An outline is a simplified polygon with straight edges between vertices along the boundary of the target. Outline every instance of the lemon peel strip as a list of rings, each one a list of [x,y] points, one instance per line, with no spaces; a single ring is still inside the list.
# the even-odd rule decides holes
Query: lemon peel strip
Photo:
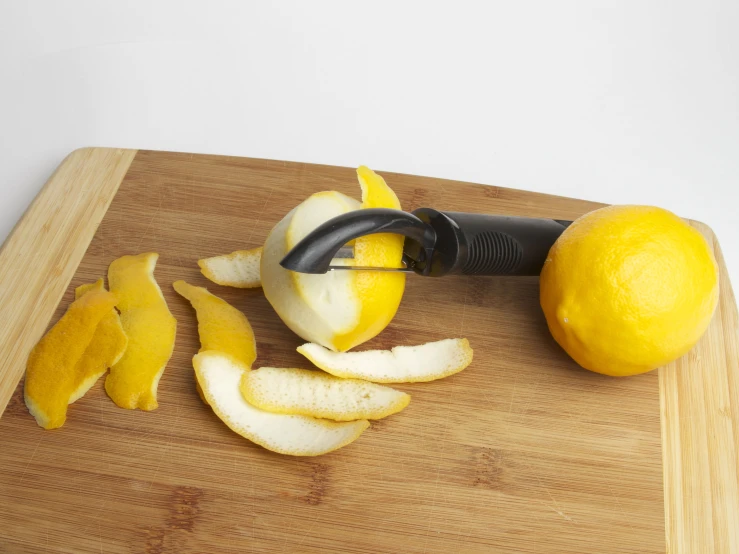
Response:
[[[377,383],[426,382],[446,377],[462,371],[473,361],[473,351],[467,339],[447,339],[416,346],[398,346],[390,350],[375,350],[341,353],[333,352],[317,344],[310,343],[299,346],[296,350],[319,368],[337,377],[361,379]]]
[[[128,344],[128,338],[123,329],[118,312],[113,308],[99,322],[92,340],[79,361],[76,368],[76,384],[69,401],[70,404],[74,402],[86,394],[89,390],[107,370],[118,362],[125,352]],[[105,291],[102,278],[93,283],[81,285],[75,289],[76,300],[93,291]]]
[[[239,288],[256,288],[261,287],[260,266],[263,247],[246,250],[238,250],[228,254],[201,259],[197,262],[203,275],[216,284]]]
[[[105,382],[106,392],[119,407],[130,409],[154,410],[158,407],[157,398],[158,383],[173,352],[176,332],[176,321],[169,310],[161,290],[153,276],[158,257],[158,253],[145,253],[133,256],[124,256],[115,260],[110,264],[108,275],[110,290],[119,297],[118,306],[121,312],[121,322],[129,340],[129,345],[120,361],[113,366]]]
[[[245,400],[259,409],[276,413],[303,415],[340,421],[349,421],[361,419],[380,419],[401,411],[410,403],[410,395],[388,387],[357,379],[341,379],[322,372],[303,369],[263,367],[243,374],[240,387]]]
[[[256,343],[252,328],[245,315],[234,307],[202,287],[197,287],[180,280],[173,283],[173,288],[191,303],[197,314],[199,335],[201,344],[200,351],[211,350],[221,351],[232,356],[250,368],[256,358]],[[207,405],[207,401],[200,386],[196,380],[196,390],[201,400]]]
[[[100,320],[110,313],[116,303],[116,296],[108,291],[100,290],[87,293],[72,303],[67,311],[36,345],[31,352],[28,359],[24,387],[24,398],[29,411],[41,427],[48,429],[61,427],[66,419],[67,407],[78,386],[77,377],[77,364],[84,355],[94,336]]]
[[[196,376],[208,403],[219,418],[232,430],[243,437],[272,451],[288,455],[303,456],[315,456],[327,453],[342,447],[356,440],[369,426],[368,420],[346,422],[335,422],[298,415],[285,415],[266,412],[251,405],[242,397],[239,387],[243,374],[249,370],[246,366],[224,353],[213,351],[204,351],[194,356],[193,360]]]
[[[233,357],[250,368],[256,358],[256,344],[253,330],[246,316],[240,311],[222,299],[212,294],[206,288],[190,285],[181,279],[172,284],[176,292],[188,300],[196,311],[198,323],[198,329],[201,345],[200,351],[211,350],[220,351]]]

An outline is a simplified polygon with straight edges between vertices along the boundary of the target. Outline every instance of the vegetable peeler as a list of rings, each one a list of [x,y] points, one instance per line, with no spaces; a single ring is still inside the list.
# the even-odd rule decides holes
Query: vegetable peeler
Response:
[[[572,221],[440,211],[429,208],[420,208],[410,212],[381,208],[372,208],[352,211],[338,216],[322,224],[311,232],[289,251],[279,264],[286,269],[303,273],[320,274],[335,270],[359,270],[412,272],[420,275],[436,277],[452,274],[479,275],[539,275],[550,248]],[[353,247],[346,245],[354,239],[377,233],[392,233],[404,236],[403,267],[366,267],[340,264],[337,259],[353,257]]]

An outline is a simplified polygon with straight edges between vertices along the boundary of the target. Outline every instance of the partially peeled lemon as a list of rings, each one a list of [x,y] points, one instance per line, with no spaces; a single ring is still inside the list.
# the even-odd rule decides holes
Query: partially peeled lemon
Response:
[[[401,209],[399,200],[381,176],[363,166],[356,170],[362,190],[362,203],[337,191],[321,192],[314,194],[286,215],[274,228],[265,242],[260,269],[262,285],[266,297],[280,317],[290,329],[307,341],[319,344],[333,351],[346,351],[375,337],[390,323],[398,308],[404,291],[405,277],[404,273],[364,271],[336,271],[321,275],[305,274],[285,270],[278,263],[294,246],[316,227],[334,217],[355,210],[369,208],[381,208]],[[339,263],[378,267],[401,267],[403,237],[391,234],[376,234],[356,239],[354,243],[354,258],[350,260],[334,260]]]

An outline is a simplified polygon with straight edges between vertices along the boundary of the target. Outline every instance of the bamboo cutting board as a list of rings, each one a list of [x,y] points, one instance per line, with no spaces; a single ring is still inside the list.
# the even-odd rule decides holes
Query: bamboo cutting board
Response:
[[[360,196],[353,169],[238,158],[108,149],[84,149],[73,152],[57,170],[0,251],[0,410],[6,409],[0,420],[0,552],[139,553],[260,552],[351,553],[727,553],[739,551],[739,386],[736,305],[716,239],[708,227],[694,223],[712,245],[721,266],[721,302],[707,334],[689,355],[658,371],[621,380],[581,371],[551,339],[539,307],[537,278],[410,277],[401,309],[389,328],[365,347],[382,348],[460,336],[470,338],[476,361],[461,374],[437,382],[398,386],[414,397],[407,411],[374,424],[355,444],[320,458],[292,458],[271,453],[230,432],[197,397],[190,359],[199,347],[194,313],[170,286],[177,278],[205,286],[248,314],[258,340],[258,366],[306,366],[294,348],[302,342],[280,322],[259,290],[226,289],[205,281],[195,264],[198,258],[261,245],[274,223],[312,192],[331,189]],[[74,287],[105,275],[109,263],[120,255],[159,251],[156,277],[178,322],[176,349],[159,386],[159,409],[153,412],[119,410],[105,395],[101,381],[71,408],[64,428],[51,432],[40,429],[24,407],[21,378],[29,350],[72,300]],[[592,203],[494,187],[383,173],[407,210],[427,205],[438,209],[572,219],[598,206]]]

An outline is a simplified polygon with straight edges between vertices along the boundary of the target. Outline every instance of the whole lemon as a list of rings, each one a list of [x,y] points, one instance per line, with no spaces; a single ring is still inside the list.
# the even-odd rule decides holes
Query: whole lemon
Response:
[[[540,300],[550,331],[555,339],[576,362],[588,370],[614,376],[626,376],[650,371],[687,353],[706,330],[718,301],[718,268],[711,250],[701,234],[668,210],[648,206],[611,206],[588,213],[570,225],[551,248],[540,277]]]

